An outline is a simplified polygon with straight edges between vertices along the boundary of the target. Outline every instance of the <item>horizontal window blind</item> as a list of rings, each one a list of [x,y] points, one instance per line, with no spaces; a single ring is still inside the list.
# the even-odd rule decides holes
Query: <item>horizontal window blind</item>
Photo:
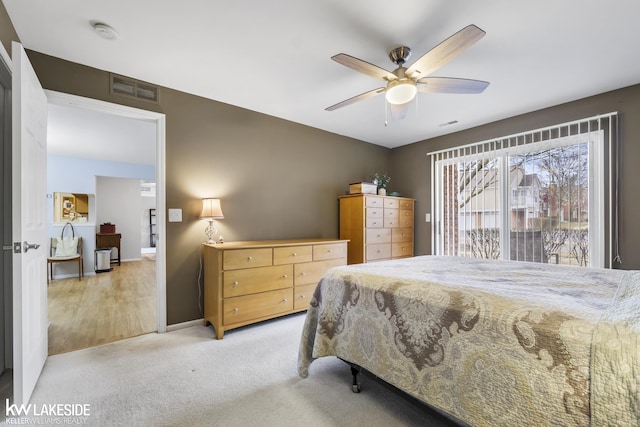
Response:
[[[452,255],[611,267],[621,262],[618,246],[618,114],[615,112],[429,153],[431,158],[432,190],[432,254]]]

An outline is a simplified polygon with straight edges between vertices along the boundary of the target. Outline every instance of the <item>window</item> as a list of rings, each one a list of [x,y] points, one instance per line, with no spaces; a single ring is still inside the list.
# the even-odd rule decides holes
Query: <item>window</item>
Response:
[[[611,254],[614,231],[605,232],[605,219],[618,217],[613,211],[614,199],[612,169],[614,129],[609,120],[616,115],[598,117],[470,145],[432,154],[434,230],[433,234],[433,254],[552,263],[571,265],[604,267],[606,255],[605,240],[607,236]],[[605,147],[609,148],[608,154],[609,164],[605,165],[607,154]]]

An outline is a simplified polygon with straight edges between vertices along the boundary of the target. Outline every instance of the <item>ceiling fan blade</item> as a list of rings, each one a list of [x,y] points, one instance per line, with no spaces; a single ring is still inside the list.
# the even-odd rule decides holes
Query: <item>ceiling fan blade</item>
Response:
[[[332,111],[345,106],[350,105],[356,102],[372,97],[385,91],[386,89],[385,87],[381,87],[361,94],[353,97],[341,102],[326,108],[325,111]]]
[[[414,78],[421,76],[427,76],[443,66],[483,37],[486,33],[475,25],[469,25],[451,36],[429,51],[416,61],[407,69],[406,74]]]
[[[458,78],[442,77],[428,77],[417,80],[417,84],[423,84],[426,86],[418,86],[418,90],[422,92],[450,93],[465,94],[475,94],[483,92],[489,85],[489,82],[484,81]]]
[[[395,80],[398,78],[394,74],[373,64],[343,53],[341,53],[331,57],[331,59],[343,65],[372,77],[389,81]]]

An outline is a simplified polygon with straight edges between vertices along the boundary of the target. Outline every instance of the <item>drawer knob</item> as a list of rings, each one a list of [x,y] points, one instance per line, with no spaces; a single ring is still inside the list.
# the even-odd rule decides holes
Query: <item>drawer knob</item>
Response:
[[[286,303],[288,301],[287,298],[284,298],[283,301],[284,302]]]
[[[301,272],[301,276],[305,276],[306,274],[306,272]]]
[[[249,261],[253,260],[253,258],[254,257],[250,256],[246,259]]]
[[[377,250],[377,253],[381,253],[381,250]]]
[[[234,281],[232,284],[234,287],[239,285],[239,282],[238,281]]]
[[[235,313],[236,313],[240,310],[238,308],[234,308],[233,311]]]
[[[288,277],[289,276],[285,274],[284,276],[283,274],[283,279],[287,279]]]
[[[300,298],[303,299],[305,298],[305,295],[300,295]]]
[[[333,253],[333,251],[334,250],[330,249],[329,248],[328,253]]]
[[[295,257],[296,255],[297,257],[297,253],[293,252],[295,253],[291,254]]]

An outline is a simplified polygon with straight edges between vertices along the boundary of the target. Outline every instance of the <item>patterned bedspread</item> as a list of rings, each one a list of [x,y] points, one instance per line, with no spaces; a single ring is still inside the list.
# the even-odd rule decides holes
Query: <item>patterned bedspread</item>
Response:
[[[447,257],[424,256],[400,260],[333,268],[320,282],[309,307],[299,350],[298,368],[300,376],[307,377],[313,359],[333,355],[359,365],[388,382],[431,405],[473,426],[537,426],[640,425],[640,272],[571,267],[543,264]]]

